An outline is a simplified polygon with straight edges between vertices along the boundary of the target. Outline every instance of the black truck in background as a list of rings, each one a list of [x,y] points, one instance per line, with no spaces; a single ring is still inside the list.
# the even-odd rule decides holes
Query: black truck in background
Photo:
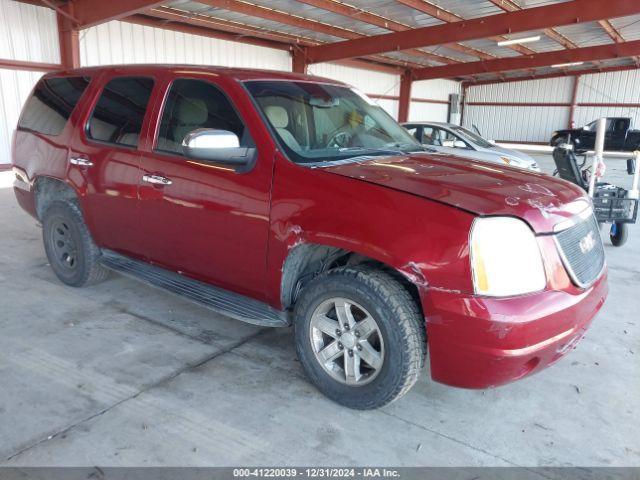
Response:
[[[634,151],[640,148],[640,130],[635,130],[631,129],[631,118],[623,117],[608,117],[606,122],[605,145],[605,150],[614,151]],[[597,120],[594,121],[580,128],[574,129],[558,130],[553,133],[550,141],[550,145],[555,147],[565,143],[569,143],[573,145],[575,150],[593,149],[595,144],[597,125]]]

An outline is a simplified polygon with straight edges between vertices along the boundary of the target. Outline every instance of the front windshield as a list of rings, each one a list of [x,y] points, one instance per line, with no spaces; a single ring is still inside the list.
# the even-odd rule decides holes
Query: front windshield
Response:
[[[379,106],[362,94],[352,89],[335,85],[307,82],[285,81],[251,81],[244,84],[256,102],[291,159],[301,163],[338,160],[361,155],[379,155],[420,151],[425,150],[406,130],[399,125]]]
[[[483,148],[490,148],[495,146],[477,134],[463,127],[452,127],[452,130],[461,137],[467,141]]]

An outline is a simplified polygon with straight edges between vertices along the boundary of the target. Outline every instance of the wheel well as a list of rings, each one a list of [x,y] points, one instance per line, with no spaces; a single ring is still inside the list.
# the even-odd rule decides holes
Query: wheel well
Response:
[[[54,201],[59,200],[73,200],[77,199],[77,193],[67,184],[60,180],[48,177],[40,177],[36,180],[35,187],[35,196],[36,212],[40,220],[42,220],[44,214],[49,205]]]
[[[295,247],[290,251],[283,267],[281,286],[281,299],[284,309],[290,309],[294,305],[300,292],[308,282],[321,273],[336,267],[365,264],[370,265],[374,268],[384,271],[393,277],[409,292],[421,311],[422,311],[418,288],[404,275],[394,268],[384,263],[357,253],[338,248],[315,244],[303,243]]]

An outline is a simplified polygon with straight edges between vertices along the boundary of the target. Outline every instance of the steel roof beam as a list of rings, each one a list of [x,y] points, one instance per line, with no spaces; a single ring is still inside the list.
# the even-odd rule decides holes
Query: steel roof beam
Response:
[[[354,40],[370,38],[349,29],[338,27],[315,20],[302,17],[252,3],[242,0],[199,0],[199,2],[213,7],[234,12],[239,13],[252,17],[256,17],[323,34],[345,39]],[[432,54],[421,50],[409,48],[399,50],[407,50],[403,53],[419,58],[440,63],[449,64],[457,63],[456,60],[444,56]],[[354,58],[368,55],[356,55],[349,57],[341,57],[344,58]],[[327,43],[325,45],[331,45]]]
[[[124,18],[136,14],[153,7],[166,3],[166,1],[148,0],[75,0],[73,3],[73,16],[79,21],[75,28],[82,29],[110,21]]]
[[[349,17],[355,20],[392,31],[400,31],[411,30],[410,26],[368,11],[343,3],[333,0],[297,0],[300,2],[328,11],[341,15]],[[495,56],[474,48],[455,43],[446,45],[448,48],[468,55],[483,59],[488,59],[495,58]]]
[[[640,2],[632,2],[628,0],[575,0],[559,4],[554,4],[452,23],[427,27],[422,27],[406,31],[365,37],[308,48],[307,54],[309,62],[316,63],[400,50],[439,45],[446,39],[447,43],[486,38],[498,35],[510,34],[559,26],[632,15],[640,13]]]
[[[396,0],[400,3],[406,6],[448,23],[452,23],[464,21],[464,18],[458,15],[443,9],[440,7],[424,0]],[[531,54],[536,52],[522,45],[513,45],[507,46],[504,48],[508,48],[523,54]],[[503,36],[495,36],[488,39],[497,42],[508,39]]]
[[[578,48],[578,46],[564,35],[552,28],[542,29],[542,31],[545,35],[555,41],[559,44],[568,49]],[[522,7],[510,0],[488,0],[495,5],[505,11],[510,12],[522,10]]]
[[[471,80],[462,82],[462,86],[475,86],[515,82],[564,77],[577,76],[600,73],[622,71],[637,70],[640,68],[635,65],[622,65],[624,66],[602,67],[590,68],[578,70],[561,71],[561,72],[537,75],[536,74],[516,77],[507,77],[502,80],[497,79],[485,80]]]
[[[556,64],[570,63],[583,61],[584,62],[630,57],[640,55],[640,40],[635,41],[566,50],[547,52],[527,56],[504,58],[481,62],[471,62],[463,64],[419,69],[414,71],[414,79],[419,80],[438,78],[448,78],[485,73],[490,73],[543,67],[547,67]]]
[[[246,25],[197,14],[186,17],[174,9],[163,7],[158,7],[145,12],[144,15],[140,14],[127,17],[122,20],[130,23],[214,38],[250,44],[264,47],[290,51],[298,46],[305,46],[318,44],[292,35],[264,30]],[[386,73],[397,74],[406,68],[405,62],[392,63],[394,59],[378,56],[372,56],[361,60],[353,60],[337,61],[337,63],[353,67],[379,71]],[[410,64],[414,67],[418,67],[418,64]]]

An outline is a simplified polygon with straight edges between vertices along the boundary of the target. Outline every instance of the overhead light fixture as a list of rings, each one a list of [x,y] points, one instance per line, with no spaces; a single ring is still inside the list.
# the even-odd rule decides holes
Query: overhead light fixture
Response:
[[[551,65],[552,68],[559,68],[575,66],[583,65],[585,63],[582,61],[578,61],[580,62],[573,62],[558,64]]]
[[[538,36],[533,36],[513,39],[509,39],[496,42],[498,46],[507,46],[517,44],[529,43],[539,41],[541,37],[540,35],[536,35]]]

